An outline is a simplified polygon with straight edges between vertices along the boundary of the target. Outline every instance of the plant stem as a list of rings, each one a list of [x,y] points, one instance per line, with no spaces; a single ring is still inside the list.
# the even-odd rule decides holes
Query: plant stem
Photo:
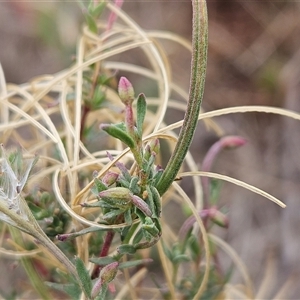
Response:
[[[191,144],[192,140],[198,121],[198,117],[203,97],[206,72],[208,37],[208,24],[206,2],[205,0],[192,0],[193,10],[193,26],[192,49],[193,47],[191,66],[191,74],[188,103],[186,113],[185,113],[183,125],[179,134],[178,141],[170,159],[161,178],[158,183],[157,189],[161,196],[167,191],[176,177],[179,170],[183,162]]]
[[[100,252],[99,257],[103,257],[108,256],[110,247],[112,243],[115,233],[113,230],[109,230],[106,234],[105,238],[104,243]],[[92,279],[98,278],[99,275],[101,270],[101,266],[100,265],[96,265],[94,268],[93,272],[91,276]]]
[[[90,111],[90,108],[88,107],[84,104],[83,106],[83,110],[81,120],[80,135],[80,140],[83,140],[83,136],[84,128],[88,115]]]

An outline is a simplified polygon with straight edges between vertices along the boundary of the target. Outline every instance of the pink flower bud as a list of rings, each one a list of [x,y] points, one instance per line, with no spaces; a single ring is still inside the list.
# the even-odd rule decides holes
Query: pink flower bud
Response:
[[[100,273],[100,278],[102,279],[102,283],[108,283],[112,281],[115,277],[117,274],[118,269],[119,265],[119,262],[114,262],[112,263],[111,263],[102,268],[101,272]]]
[[[114,262],[110,264],[109,264],[102,268],[100,273],[99,278],[94,285],[91,292],[91,295],[93,299],[98,295],[102,288],[103,284],[107,284],[113,280],[117,274],[118,270],[119,263],[118,262]]]
[[[107,26],[106,30],[109,31],[111,29],[117,18],[117,15],[113,12],[111,12],[109,16],[108,23],[107,21]],[[115,7],[117,8],[121,8],[122,4],[123,4],[124,0],[115,0],[114,3]]]
[[[110,171],[105,174],[106,175],[102,178],[102,182],[106,185],[109,186],[115,183],[118,178],[119,174],[115,172]]]
[[[238,136],[226,136],[224,137],[223,137],[212,145],[205,156],[202,163],[202,171],[210,171],[214,162],[215,161],[218,154],[224,149],[233,149],[242,146],[246,143],[246,139],[242,137]],[[203,188],[203,190],[205,206],[207,206],[209,199],[209,184],[210,180],[206,177],[202,177],[201,180]]]
[[[99,194],[100,198],[108,198],[124,200],[131,200],[131,193],[129,189],[122,187],[115,187],[107,190],[101,191]]]
[[[139,209],[147,216],[150,217],[152,216],[152,212],[149,207],[147,203],[142,199],[139,197],[135,195],[132,195],[132,203]]]
[[[100,198],[107,203],[112,206],[125,210],[130,208],[132,204],[131,205],[132,199],[132,195],[129,189],[122,187],[114,187],[116,188],[111,188],[107,190],[101,191],[99,194]]]
[[[132,85],[129,80],[125,77],[121,77],[119,82],[118,89],[119,96],[121,100],[126,106],[131,105],[134,100],[134,90]]]
[[[221,137],[220,142],[219,140],[221,148],[234,148],[242,146],[247,142],[245,138],[238,136],[226,136],[222,138]]]
[[[217,209],[216,207],[212,207],[208,210],[208,214],[211,220],[218,225],[225,228],[228,228],[229,224],[229,222],[228,217],[218,210]]]

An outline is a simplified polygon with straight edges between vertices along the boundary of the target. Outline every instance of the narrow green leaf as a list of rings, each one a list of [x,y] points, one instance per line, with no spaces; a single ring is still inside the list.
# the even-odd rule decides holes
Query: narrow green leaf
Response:
[[[84,291],[87,296],[91,298],[92,282],[89,273],[84,264],[82,260],[78,257],[76,257],[75,263],[76,269],[82,284]]]
[[[108,204],[108,203],[102,200],[99,200],[99,201],[91,203],[82,203],[81,206],[84,207],[101,207],[103,210],[103,208],[107,208],[109,209],[113,208],[113,206]]]
[[[131,148],[134,148],[135,144],[133,139],[124,131],[117,126],[113,124],[103,124],[99,127],[110,135],[118,139]]]
[[[137,244],[138,243],[142,240],[143,236],[143,231],[141,228],[134,237],[133,242],[133,244]]]
[[[90,12],[94,18],[99,18],[103,11],[104,11],[106,4],[106,2],[102,2],[97,5],[97,6],[90,10]]]
[[[103,266],[107,265],[116,261],[113,257],[107,256],[103,257],[94,257],[89,259],[89,261],[98,265]]]
[[[100,109],[105,99],[105,94],[102,90],[102,88],[99,84],[95,89],[93,97],[89,104],[92,111],[94,111]]]
[[[159,169],[159,171],[158,169],[153,177],[153,185],[156,186],[157,186],[157,185],[159,181],[162,176],[163,172],[163,169]]]
[[[145,95],[142,93],[140,94],[139,95],[137,101],[137,127],[138,135],[141,140],[142,137],[143,125],[146,113],[147,107]]]
[[[34,216],[37,220],[41,220],[49,216],[50,213],[49,210],[43,208],[38,206],[31,202],[28,202],[28,205],[30,209]]]
[[[173,258],[173,262],[178,264],[183,262],[187,262],[191,260],[190,259],[187,255],[181,254],[183,255],[177,255],[177,256]]]
[[[124,219],[126,224],[132,224],[132,220],[131,211],[132,210],[128,209],[124,212]]]
[[[69,284],[62,284],[51,282],[45,282],[45,285],[49,286],[49,287],[65,293],[69,295],[73,300],[79,300],[81,295],[81,290],[78,284],[73,283]]]
[[[149,186],[146,186],[146,190],[148,195],[147,194],[147,198],[146,201],[149,206],[151,211],[152,211],[152,216],[156,218],[158,217],[156,213],[155,203],[154,202],[152,192]]]
[[[118,253],[121,254],[134,254],[136,251],[135,247],[133,245],[129,244],[122,244],[124,245],[120,245],[117,249]]]
[[[134,194],[139,194],[141,190],[139,184],[138,186],[139,178],[137,176],[133,176],[131,179],[129,187],[129,190]]]
[[[193,235],[192,235],[188,238],[187,243],[190,249],[193,260],[195,261],[200,258],[201,252],[201,251],[199,243],[197,238]]]
[[[102,300],[106,299],[107,289],[108,291],[108,286],[107,284],[103,284],[99,294],[98,295],[95,299],[96,300]]]
[[[129,261],[121,263],[120,262],[119,269],[123,269],[127,268],[134,267],[141,265],[143,265],[147,263],[149,263],[153,261],[152,259],[141,259],[139,260]]]
[[[108,222],[109,223],[113,222],[116,217],[123,213],[123,210],[117,209],[113,209],[103,215],[102,218],[103,220]]]
[[[89,227],[77,232],[65,234],[60,234],[56,236],[57,239],[61,241],[65,241],[73,239],[79,236],[84,235],[91,232],[99,231],[103,231],[107,230],[104,228],[104,229],[97,227]]]
[[[150,238],[155,237],[159,235],[159,231],[157,227],[156,228],[155,224],[150,217],[146,217],[145,219],[145,223],[143,225],[142,223],[142,228],[152,236],[152,237]]]
[[[156,244],[159,241],[160,237],[161,236],[158,236],[149,241],[139,243],[134,245],[135,249],[144,249],[149,248]],[[147,233],[145,230],[144,233],[146,232]]]
[[[163,241],[162,240],[162,244],[163,250],[165,254],[171,262],[172,260],[173,262],[173,254],[167,247]]]
[[[97,178],[94,178],[94,185],[91,190],[94,195],[98,196],[99,192],[106,190],[107,190],[107,186],[101,181]]]
[[[85,14],[85,16],[86,22],[90,31],[96,34],[98,30],[96,22],[94,18],[89,14]]]
[[[124,122],[122,122],[114,124],[115,126],[125,132],[127,132],[127,130],[126,126]]]
[[[161,199],[160,195],[156,188],[154,186],[150,186],[151,193],[153,198],[154,206],[155,207],[154,214],[158,217],[160,217],[162,208]]]

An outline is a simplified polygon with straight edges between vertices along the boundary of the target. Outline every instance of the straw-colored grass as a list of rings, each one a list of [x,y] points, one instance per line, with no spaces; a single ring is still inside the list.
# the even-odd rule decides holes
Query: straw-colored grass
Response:
[[[90,32],[84,27],[77,46],[76,61],[73,66],[56,74],[41,76],[23,85],[6,84],[4,74],[0,71],[0,84],[1,98],[0,113],[1,119],[0,123],[1,141],[5,146],[20,145],[29,157],[36,153],[40,156],[39,163],[39,172],[30,178],[28,185],[28,191],[37,184],[46,187],[43,181],[52,177],[52,186],[47,188],[53,191],[59,204],[72,218],[73,222],[69,230],[77,230],[87,226],[95,226],[102,229],[122,228],[126,224],[110,225],[100,224],[98,218],[92,219],[88,210],[81,207],[81,203],[95,201],[89,190],[93,184],[91,173],[97,169],[99,178],[112,168],[117,159],[127,163],[133,163],[133,158],[128,149],[118,141],[107,138],[103,143],[104,134],[91,145],[85,144],[80,138],[82,108],[84,84],[84,78],[93,64],[97,64],[104,74],[112,74],[117,70],[133,77],[142,77],[156,84],[158,93],[156,97],[149,98],[148,103],[151,108],[147,113],[144,131],[144,142],[157,138],[166,140],[172,150],[177,140],[174,130],[182,125],[182,121],[171,124],[164,124],[166,111],[169,107],[185,112],[186,103],[170,97],[171,92],[187,100],[187,92],[171,81],[171,65],[167,60],[159,41],[165,39],[183,46],[186,50],[191,51],[190,43],[173,33],[145,31],[122,11],[108,3],[107,8],[117,14],[119,18],[111,31],[96,35]],[[181,205],[188,205],[195,216],[206,249],[206,263],[203,281],[195,298],[199,299],[207,284],[210,267],[208,243],[209,239],[228,254],[242,274],[243,281],[243,289],[234,288],[229,284],[224,287],[224,295],[231,295],[235,297],[253,298],[254,293],[250,277],[245,266],[233,249],[218,237],[207,233],[202,221],[196,212],[203,208],[200,176],[213,177],[242,187],[285,207],[282,202],[266,192],[239,180],[219,174],[200,172],[192,155],[188,152],[185,167],[178,177],[191,177],[195,194],[194,203],[177,183],[163,198],[163,205],[181,199]],[[262,106],[245,106],[228,108],[210,112],[202,112],[199,116],[199,121],[203,121],[218,135],[224,134],[212,118],[227,114],[256,112],[277,114],[299,120],[300,114],[279,108]],[[119,100],[115,89],[108,86],[105,90],[107,106],[114,109],[104,108],[89,114],[89,125],[96,121],[96,128],[102,123],[113,123],[122,121],[122,104]],[[30,256],[38,259],[49,267],[61,267],[54,258],[46,259],[39,247],[29,251],[18,246],[16,241],[5,241],[4,237],[7,227],[3,224],[0,238],[1,244],[0,252],[2,256],[17,258]],[[124,299],[130,296],[138,297],[134,289],[147,288],[141,285],[147,275],[147,268],[142,268],[133,277],[126,276],[127,284],[116,293],[116,299]],[[172,299],[178,298],[171,277],[169,264],[159,242],[157,247],[163,270]],[[122,58],[122,52],[139,51],[145,58],[148,68],[115,60],[116,55]],[[88,263],[89,235],[77,239],[77,252],[91,271],[94,264]],[[165,229],[169,234],[168,243],[177,243],[177,235],[164,218],[163,241]],[[84,173],[89,174],[90,181],[80,182],[79,176]],[[161,295],[154,289],[148,292],[153,295],[153,299],[158,299]],[[106,155],[106,149],[116,158],[110,162]],[[99,29],[105,29],[105,24],[99,23]],[[261,289],[258,295],[263,295],[265,291]],[[88,150],[93,148],[98,147],[95,152]],[[219,299],[229,299],[225,296]]]

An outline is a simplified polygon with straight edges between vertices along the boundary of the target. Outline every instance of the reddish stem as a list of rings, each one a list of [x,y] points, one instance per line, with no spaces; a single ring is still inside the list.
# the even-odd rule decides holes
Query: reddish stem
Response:
[[[105,238],[104,243],[100,252],[99,257],[104,257],[108,255],[111,244],[115,234],[115,232],[111,230],[107,232]],[[98,265],[95,265],[93,272],[91,276],[92,279],[98,278],[99,275],[101,270],[102,266]]]
[[[90,108],[86,105],[83,105],[83,110],[81,120],[80,135],[80,140],[83,140],[83,135],[84,125],[85,125],[88,114],[90,112]]]

